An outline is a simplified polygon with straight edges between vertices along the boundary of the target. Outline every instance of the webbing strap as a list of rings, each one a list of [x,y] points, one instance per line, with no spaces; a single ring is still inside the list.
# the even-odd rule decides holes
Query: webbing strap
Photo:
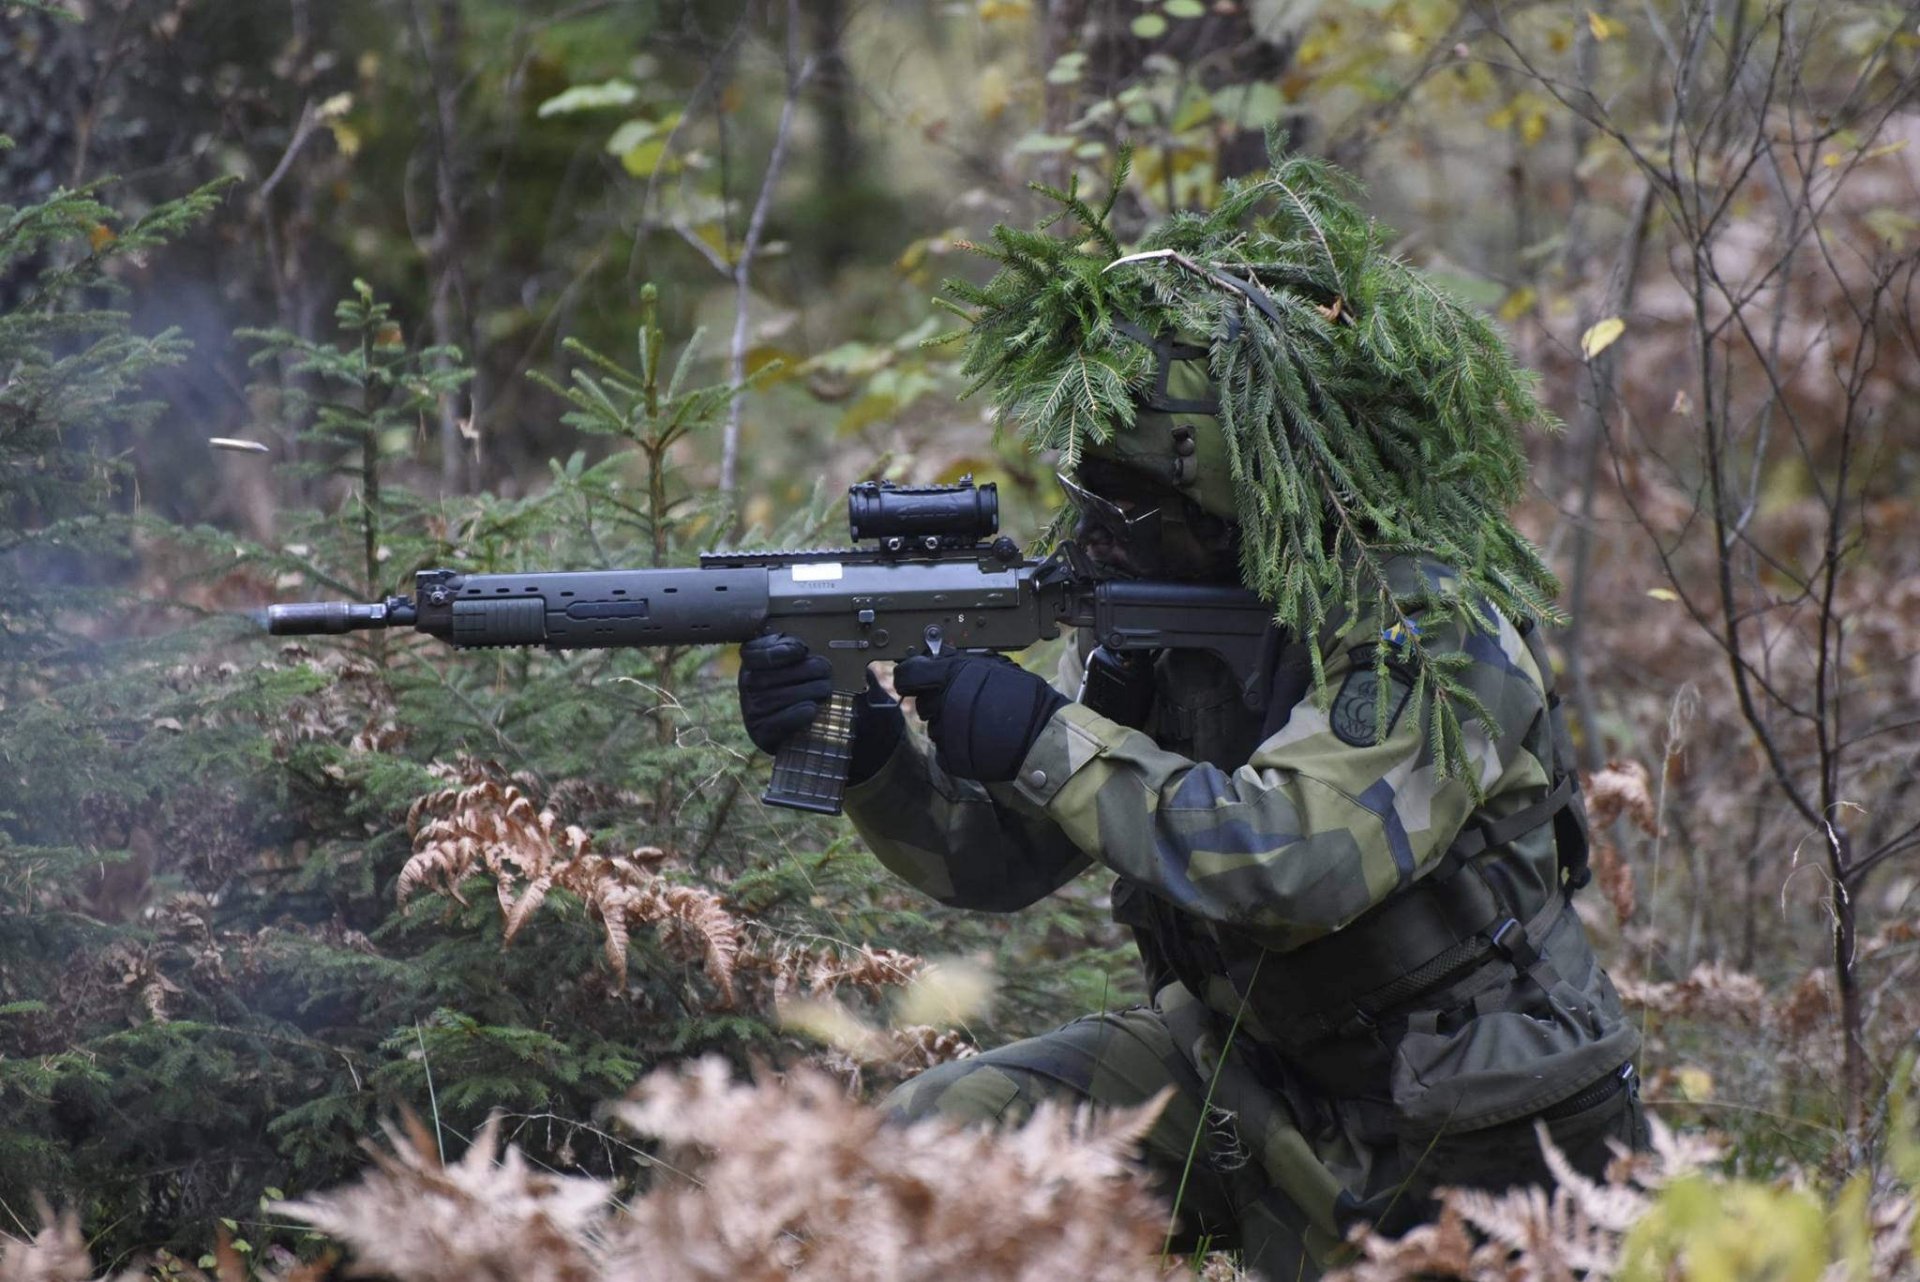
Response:
[[[1556,850],[1563,886],[1571,894],[1591,882],[1589,826],[1584,805],[1579,803],[1572,742],[1560,709],[1561,700],[1553,688],[1553,672],[1544,637],[1532,618],[1527,617],[1522,620],[1518,630],[1541,675],[1546,700],[1552,768],[1557,778],[1572,784],[1574,791],[1568,802],[1553,816]]]
[[[1375,1016],[1402,1007],[1462,977],[1497,955],[1522,974],[1533,973],[1542,962],[1526,928],[1516,920],[1516,908],[1471,861],[1485,852],[1552,822],[1574,797],[1573,779],[1563,776],[1544,798],[1500,819],[1482,821],[1463,830],[1431,874],[1381,904],[1344,929],[1269,961],[1282,961],[1292,982],[1279,985],[1286,1011],[1268,1023],[1284,1030],[1287,1041],[1302,1046],[1372,1022]]]
[[[1508,844],[1519,837],[1550,822],[1573,799],[1575,780],[1571,774],[1563,774],[1544,798],[1509,815],[1498,819],[1480,821],[1463,829],[1447,853],[1446,860],[1455,864],[1474,858],[1488,849]]]
[[[1156,356],[1157,364],[1154,386],[1141,396],[1142,403],[1147,409],[1164,413],[1205,415],[1210,416],[1218,415],[1221,407],[1217,398],[1193,399],[1174,398],[1170,392],[1171,367],[1174,362],[1203,359],[1210,353],[1207,347],[1156,336],[1131,321],[1115,321],[1114,328],[1121,334],[1138,342],[1152,350]]]

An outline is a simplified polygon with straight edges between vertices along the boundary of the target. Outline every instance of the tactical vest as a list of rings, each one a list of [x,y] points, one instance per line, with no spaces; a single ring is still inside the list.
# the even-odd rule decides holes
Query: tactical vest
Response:
[[[1291,951],[1274,952],[1243,933],[1183,913],[1141,885],[1122,878],[1114,893],[1114,919],[1132,929],[1154,990],[1175,980],[1219,1011],[1227,1000],[1240,1003],[1277,1075],[1324,1098],[1387,1099],[1393,1051],[1410,1025],[1440,1028],[1473,1016],[1496,989],[1509,1001],[1543,1000],[1558,978],[1556,963],[1569,974],[1586,974],[1594,962],[1565,897],[1587,883],[1588,833],[1562,717],[1550,692],[1553,782],[1547,798],[1496,821],[1475,816],[1434,870],[1336,932]],[[1231,771],[1246,763],[1260,743],[1281,729],[1312,681],[1303,646],[1279,646],[1266,710],[1247,710],[1231,672],[1214,657],[1194,651],[1164,652],[1153,663],[1151,701],[1141,697],[1130,712],[1145,717],[1133,723],[1169,751]],[[1515,843],[1558,861],[1560,890],[1538,905],[1520,904],[1512,887],[1528,883],[1501,866],[1521,856]],[[1595,1047],[1603,1060],[1584,1081],[1606,1074],[1632,1053],[1613,1047]],[[1529,628],[1526,641],[1542,674],[1551,672],[1539,640]],[[1100,708],[1090,681],[1087,702]]]

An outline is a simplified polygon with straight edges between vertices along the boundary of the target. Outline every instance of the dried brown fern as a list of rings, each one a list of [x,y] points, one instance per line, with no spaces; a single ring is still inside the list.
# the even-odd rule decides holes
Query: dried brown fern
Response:
[[[723,1062],[707,1060],[676,1073],[655,1073],[620,1114],[632,1127],[663,1140],[669,1169],[681,1173],[637,1202],[613,1231],[612,1273],[624,1279],[687,1282],[873,1282],[909,1278],[940,1282],[1053,1282],[1057,1278],[1158,1279],[1155,1255],[1166,1218],[1128,1157],[1157,1112],[1157,1103],[1095,1119],[1044,1106],[1021,1130],[1001,1133],[957,1130],[939,1122],[901,1126],[850,1100],[825,1076],[800,1073],[784,1084],[737,1085]]]
[[[1603,768],[1586,775],[1581,788],[1591,820],[1596,828],[1609,826],[1624,817],[1649,836],[1657,835],[1657,813],[1650,774],[1646,766],[1637,761],[1610,760]]]
[[[687,960],[699,960],[727,1006],[736,1001],[734,978],[742,928],[717,894],[702,888],[671,883],[634,861],[583,853],[558,874],[554,882],[578,894],[601,919],[606,933],[606,956],[623,987],[627,975],[626,946],[633,926],[658,925],[668,951]]]
[[[1591,866],[1595,882],[1623,924],[1631,918],[1637,905],[1634,869],[1609,832],[1617,820],[1625,818],[1650,837],[1658,832],[1657,810],[1648,769],[1640,762],[1614,760],[1585,777],[1582,788],[1592,825],[1593,843]]]
[[[926,963],[921,957],[891,949],[814,940],[796,942],[766,930],[756,930],[737,958],[741,973],[752,977],[774,1003],[804,991],[811,996],[829,996],[848,988],[870,997],[908,983],[922,973]]]
[[[1538,1136],[1545,1159],[1558,1184],[1550,1193],[1537,1187],[1521,1187],[1501,1193],[1452,1188],[1439,1190],[1439,1216],[1394,1239],[1358,1231],[1350,1243],[1358,1258],[1328,1275],[1327,1282],[1409,1282],[1456,1279],[1466,1282],[1579,1282],[1609,1278],[1618,1273],[1627,1232],[1650,1210],[1656,1190],[1718,1158],[1719,1149],[1698,1137],[1678,1136],[1654,1118],[1650,1151],[1620,1157],[1602,1182],[1589,1179],[1573,1169],[1542,1127]]]
[[[351,1247],[358,1271],[404,1279],[494,1279],[517,1282],[595,1282],[604,1276],[597,1236],[607,1217],[612,1185],[587,1178],[552,1175],[532,1170],[518,1151],[508,1146],[502,1158],[497,1120],[488,1122],[460,1161],[443,1166],[432,1136],[416,1123],[403,1131],[389,1128],[392,1152],[368,1145],[375,1167],[357,1185],[278,1205],[275,1210],[312,1225]]]
[[[909,1025],[889,1030],[896,1046],[890,1064],[905,1076],[911,1076],[939,1064],[970,1058],[979,1054],[979,1048],[963,1034],[926,1025]]]
[[[465,904],[460,885],[472,876],[491,876],[502,916],[504,940],[511,942],[557,887],[577,895],[603,924],[606,959],[621,989],[628,975],[627,947],[634,927],[656,925],[670,954],[701,963],[726,1006],[735,1001],[734,973],[740,946],[740,927],[719,896],[703,888],[672,883],[653,871],[667,857],[659,847],[643,847],[626,856],[609,856],[594,850],[591,835],[578,825],[561,823],[553,809],[542,809],[494,763],[465,759],[434,768],[451,786],[416,800],[407,815],[415,852],[401,871],[396,893],[403,906],[420,890],[438,890]]]
[[[1774,1006],[1763,984],[1753,976],[1713,962],[1697,965],[1686,980],[1670,983],[1649,982],[1622,976],[1616,982],[1621,998],[1627,1005],[1644,1008],[1660,1014],[1762,1025],[1773,1019]]]
[[[88,1282],[92,1277],[92,1266],[80,1228],[79,1215],[70,1210],[55,1214],[44,1201],[36,1199],[43,1228],[29,1241],[0,1237],[0,1282]]]
[[[935,1121],[905,1127],[850,1099],[818,1073],[738,1085],[718,1059],[655,1073],[619,1111],[625,1121],[663,1141],[654,1187],[617,1209],[607,1183],[536,1173],[488,1127],[461,1161],[442,1167],[432,1139],[419,1128],[391,1133],[393,1152],[376,1151],[375,1166],[357,1185],[278,1207],[347,1244],[359,1269],[407,1282],[525,1279],[535,1282],[893,1282],[1051,1282],[1062,1277],[1137,1282],[1163,1277],[1156,1254],[1166,1217],[1129,1157],[1157,1113],[1158,1103],[1097,1117],[1044,1107],[1017,1132],[968,1131]]]
[[[405,743],[389,683],[378,667],[361,657],[337,650],[319,654],[297,644],[282,646],[281,657],[287,664],[311,667],[326,673],[327,683],[316,692],[292,700],[279,710],[268,728],[268,738],[281,756],[297,745],[308,742],[339,742],[355,753],[390,751]],[[280,667],[281,663],[270,661],[265,667]]]

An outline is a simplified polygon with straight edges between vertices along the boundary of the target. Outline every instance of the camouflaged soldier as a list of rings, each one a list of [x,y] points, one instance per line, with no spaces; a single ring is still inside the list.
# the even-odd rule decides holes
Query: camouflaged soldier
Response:
[[[885,866],[947,905],[1015,911],[1098,865],[1115,875],[1114,912],[1136,935],[1154,993],[1150,1006],[1088,1016],[1054,1032],[924,1073],[888,1102],[900,1115],[1016,1123],[1043,1097],[1126,1106],[1174,1089],[1143,1154],[1177,1211],[1177,1242],[1235,1245],[1268,1278],[1311,1276],[1361,1221],[1396,1232],[1427,1214],[1435,1186],[1549,1183],[1535,1128],[1543,1125],[1578,1170],[1598,1174],[1616,1144],[1644,1141],[1632,1060],[1639,1044],[1567,898],[1586,880],[1585,820],[1538,630],[1485,606],[1468,616],[1421,606],[1458,595],[1455,568],[1404,555],[1382,565],[1392,622],[1369,610],[1332,612],[1313,636],[1275,630],[1268,706],[1248,711],[1231,672],[1209,654],[1183,650],[1125,663],[1081,637],[1052,686],[1000,657],[956,654],[899,663],[893,681],[927,721],[927,739],[906,733],[897,708],[863,707],[845,810]],[[1176,580],[1247,580],[1245,467],[1232,465],[1208,344],[1119,327],[1153,365],[1130,422],[1084,448],[1066,484],[1078,556],[1097,572]],[[757,744],[769,751],[809,720],[829,689],[827,666],[787,637],[743,646],[742,711]],[[1412,669],[1414,652],[1449,669],[1492,722],[1464,725],[1464,770],[1435,761],[1433,685]]]

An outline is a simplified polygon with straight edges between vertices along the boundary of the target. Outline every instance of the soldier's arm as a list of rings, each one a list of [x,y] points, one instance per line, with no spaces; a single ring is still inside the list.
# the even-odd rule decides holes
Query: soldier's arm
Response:
[[[1010,784],[987,784],[951,777],[940,766],[923,735],[905,734],[892,756],[872,778],[848,788],[843,807],[866,843],[885,866],[919,889],[952,906],[993,911],[1013,911],[1035,902],[1091,866],[1092,860],[1042,807],[1021,796]],[[1075,648],[1069,645],[1053,684],[1071,698],[1077,691],[1079,667]]]
[[[1287,725],[1260,746],[1245,766],[1230,772],[1162,750],[1150,739],[1074,704],[1056,713],[1023,763],[1014,788],[1057,821],[1078,847],[1187,912],[1220,923],[1270,934],[1276,947],[1292,947],[1340,927],[1432,867],[1457,835],[1476,803],[1465,781],[1441,778],[1428,751],[1428,707],[1413,707],[1410,682],[1392,680],[1379,693],[1398,708],[1385,739],[1376,744],[1365,686],[1374,680],[1370,647],[1353,639],[1379,634],[1358,628],[1327,661],[1331,707],[1321,710],[1310,693],[1292,711]],[[1465,728],[1471,762],[1488,797],[1547,787],[1546,768],[1520,747],[1521,731],[1543,712],[1539,678],[1517,632],[1503,621],[1500,636],[1479,636],[1466,649],[1475,661],[1464,678],[1498,718],[1503,732],[1494,742],[1469,718]],[[1434,651],[1461,650],[1461,638],[1439,635],[1426,639]]]

